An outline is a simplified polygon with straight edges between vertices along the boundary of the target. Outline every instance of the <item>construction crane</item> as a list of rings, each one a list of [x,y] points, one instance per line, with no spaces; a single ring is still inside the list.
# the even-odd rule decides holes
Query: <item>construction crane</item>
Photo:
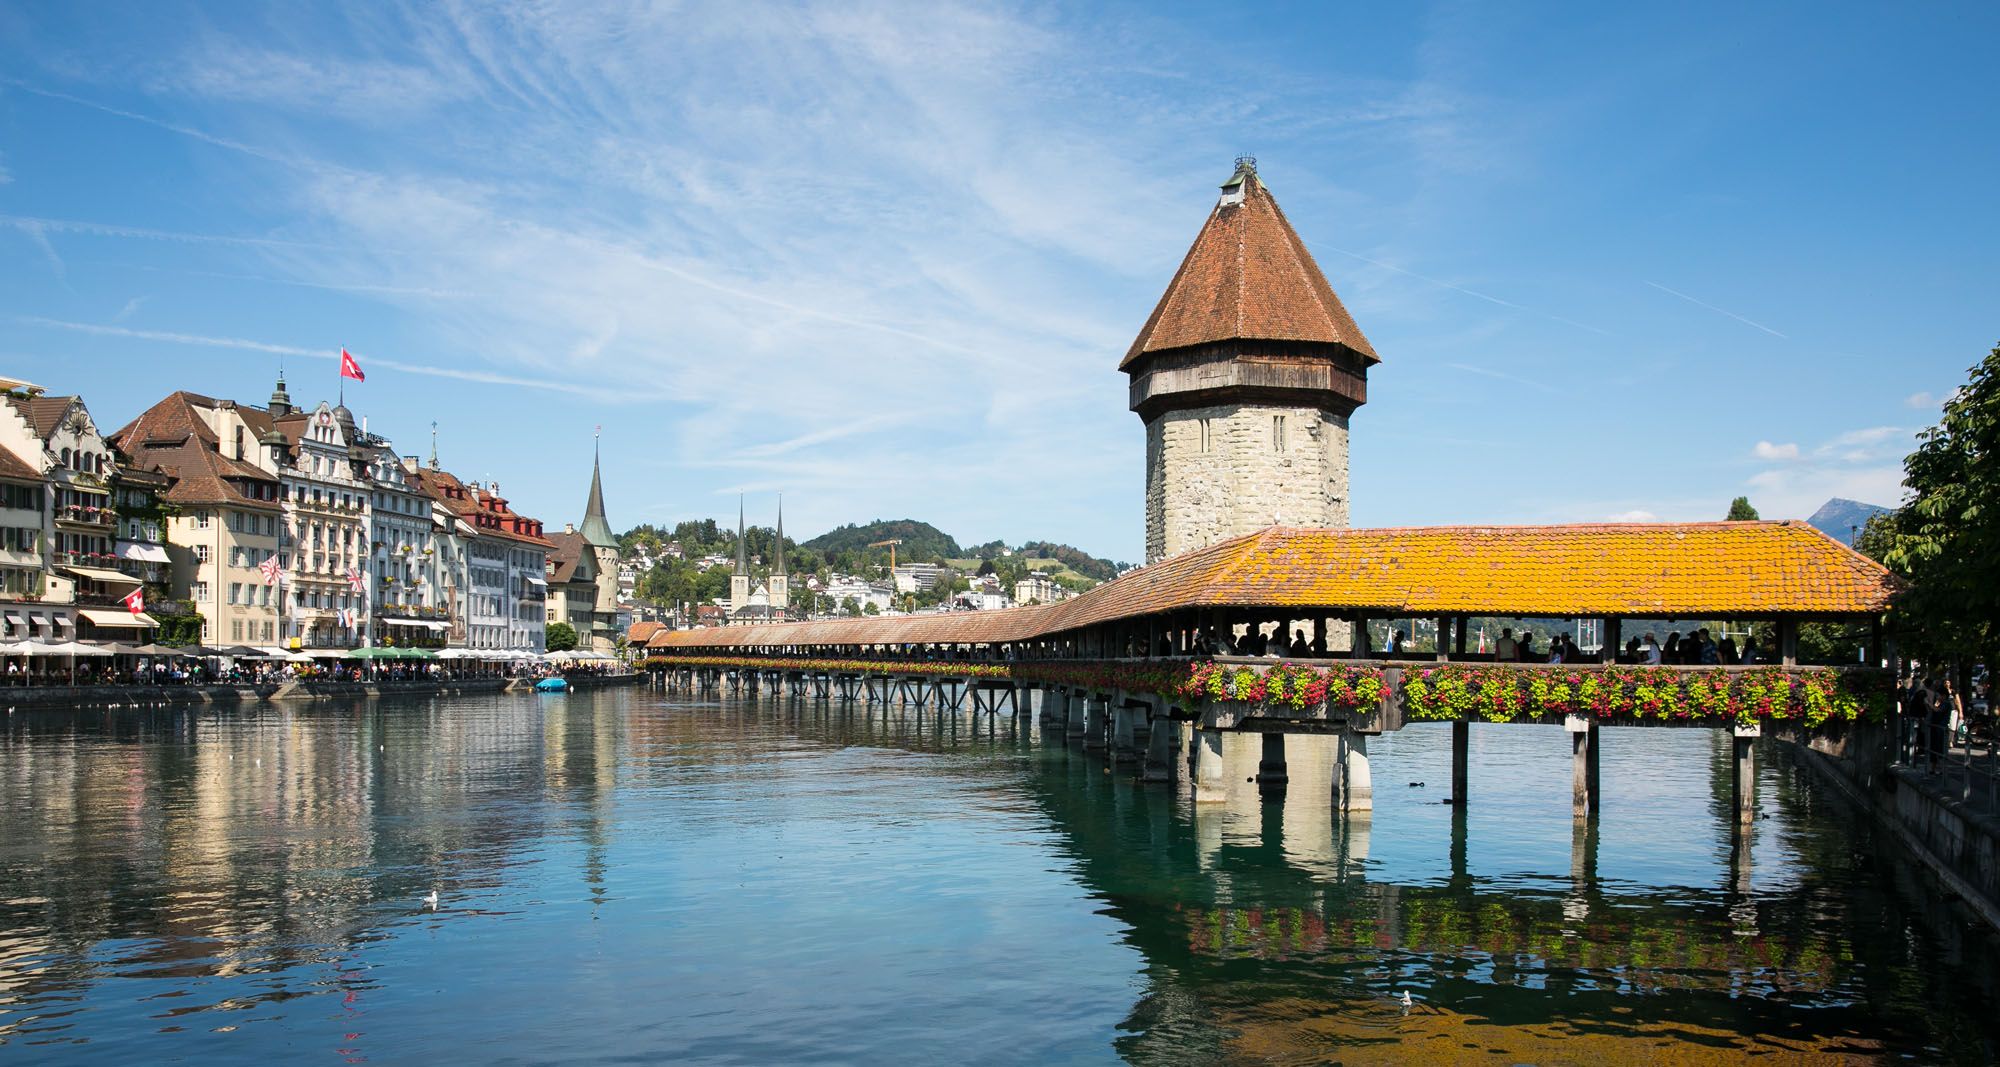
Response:
[[[904,543],[902,538],[893,538],[872,543],[866,547],[889,547],[891,551],[891,569],[892,577],[896,566],[896,547]]]

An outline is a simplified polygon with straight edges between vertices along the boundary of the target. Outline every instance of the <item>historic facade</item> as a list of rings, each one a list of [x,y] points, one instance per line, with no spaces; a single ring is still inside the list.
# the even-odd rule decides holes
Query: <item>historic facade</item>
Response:
[[[1378,358],[1257,175],[1254,160],[1242,159],[1159,303],[1120,364],[1130,377],[1130,406],[1146,423],[1146,562],[1150,563],[1276,524],[1342,528],[1348,524],[1348,419],[1366,399],[1366,371]]]

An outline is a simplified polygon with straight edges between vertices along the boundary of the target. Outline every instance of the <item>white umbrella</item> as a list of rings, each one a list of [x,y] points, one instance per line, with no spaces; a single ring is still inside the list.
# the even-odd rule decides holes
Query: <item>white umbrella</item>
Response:
[[[93,645],[89,645],[73,641],[46,646],[41,655],[54,655],[94,657],[108,657],[114,655],[112,651]]]

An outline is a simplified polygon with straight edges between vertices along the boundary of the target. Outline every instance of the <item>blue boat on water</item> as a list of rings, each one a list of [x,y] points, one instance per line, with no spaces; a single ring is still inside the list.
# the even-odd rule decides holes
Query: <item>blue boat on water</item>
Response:
[[[551,677],[537,681],[534,686],[535,692],[558,693],[566,692],[568,688],[567,681],[561,677]]]

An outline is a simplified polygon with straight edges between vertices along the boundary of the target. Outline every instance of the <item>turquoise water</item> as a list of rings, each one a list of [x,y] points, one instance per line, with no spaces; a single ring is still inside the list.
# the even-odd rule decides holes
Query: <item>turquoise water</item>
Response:
[[[680,699],[634,690],[228,711],[7,714],[0,740],[0,1060],[29,1062],[704,1063],[1715,1062],[1993,1062],[1996,1025],[1995,941],[1929,900],[1896,857],[1837,801],[1771,751],[1759,763],[1763,811],[1745,851],[1730,842],[1724,737],[1705,731],[1606,729],[1602,816],[1579,828],[1570,816],[1568,743],[1558,727],[1474,727],[1470,810],[1445,805],[1446,731],[1420,726],[1371,741],[1378,810],[1343,827],[1327,816],[1304,765],[1283,801],[1261,802],[1248,782],[1227,804],[1193,809],[1182,786],[1147,786],[1015,721],[795,703]]]

